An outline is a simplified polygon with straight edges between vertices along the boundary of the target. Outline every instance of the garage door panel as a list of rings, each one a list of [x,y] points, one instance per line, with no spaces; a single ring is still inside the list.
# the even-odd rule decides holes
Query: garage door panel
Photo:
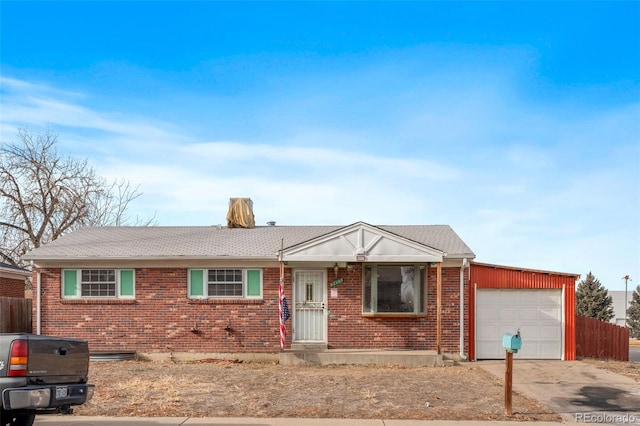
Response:
[[[496,307],[496,311],[500,314],[498,314],[499,319],[501,322],[510,321],[516,321],[519,317],[519,313],[517,308],[502,308]]]
[[[561,309],[558,307],[542,307],[539,309],[540,319],[545,320],[550,322],[554,322],[561,321]]]
[[[485,354],[484,359],[500,359],[501,354],[504,358],[503,350],[500,345],[498,345],[494,342],[484,341],[477,344],[477,349],[478,353],[482,353]]]
[[[534,355],[540,353],[539,343],[535,342],[527,345],[523,345],[522,349],[516,354],[514,354],[514,359],[529,359],[534,357]],[[502,358],[504,358],[504,353],[502,354]],[[504,352],[504,348],[502,351]]]
[[[543,292],[538,298],[538,305],[542,307],[553,307],[557,306],[558,301],[557,296],[553,294],[549,294],[548,290]],[[562,291],[558,290],[555,292],[562,293],[560,292]]]
[[[544,341],[546,340],[557,341],[561,339],[561,330],[556,326],[543,326],[539,328],[539,336],[538,334],[539,339]]]
[[[477,312],[476,316],[479,320],[492,321],[498,321],[499,319],[499,313],[497,309],[486,309],[481,312]]]
[[[521,303],[520,299],[521,295],[514,292],[510,293],[504,294],[502,299],[505,303],[513,306],[517,305]]]
[[[517,306],[525,306],[536,307],[541,306],[540,301],[538,296],[533,294],[522,294],[522,292],[517,291],[513,291],[520,294],[520,296],[517,301]]]
[[[534,325],[520,325],[516,330],[519,328],[521,333],[521,337],[523,341],[534,341],[538,339],[540,334],[538,327]],[[513,330],[512,334],[516,332],[514,331]]]
[[[514,334],[519,328],[521,333],[523,348],[515,355],[516,359],[560,359],[562,347],[562,290],[548,289],[478,289],[476,295],[476,359],[504,359],[505,353],[501,343],[502,335],[506,333]]]
[[[540,359],[558,359],[557,346],[555,342],[541,342],[539,345],[539,351],[538,351]]]
[[[545,344],[544,342],[535,342],[535,343],[528,345],[526,349],[525,349],[523,344],[523,350],[517,355],[522,355],[518,358],[525,359],[559,359],[557,352],[557,345],[553,342]]]
[[[488,340],[492,340],[492,337],[500,333],[500,327],[497,323],[492,325],[486,325],[488,326],[481,328],[483,329],[478,329],[477,334],[479,340],[484,341]]]
[[[526,322],[529,321],[534,321],[538,319],[539,315],[539,311],[537,308],[533,307],[524,307],[520,309],[520,319],[521,319]]]

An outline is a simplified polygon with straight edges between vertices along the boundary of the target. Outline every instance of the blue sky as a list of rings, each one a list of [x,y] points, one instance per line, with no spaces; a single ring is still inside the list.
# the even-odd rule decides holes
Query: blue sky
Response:
[[[131,216],[149,217],[155,214],[159,225],[206,225],[224,223],[229,197],[252,197],[258,225],[274,220],[283,225],[348,224],[361,220],[373,224],[450,224],[475,252],[478,261],[583,274],[592,271],[608,289],[624,290],[623,275],[631,274],[630,288],[640,283],[640,2],[166,2],[38,2],[0,1],[0,138],[14,141],[20,127],[36,132],[48,127],[59,135],[59,149],[66,154],[87,158],[100,174],[110,179],[127,179],[144,193],[130,208]]]

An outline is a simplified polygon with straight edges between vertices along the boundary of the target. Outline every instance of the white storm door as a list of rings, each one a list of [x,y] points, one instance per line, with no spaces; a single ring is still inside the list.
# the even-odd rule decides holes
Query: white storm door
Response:
[[[326,342],[326,331],[327,327],[326,304],[327,290],[325,272],[324,270],[302,270],[294,272],[294,290],[293,295],[294,299],[293,314],[293,340],[299,342]]]

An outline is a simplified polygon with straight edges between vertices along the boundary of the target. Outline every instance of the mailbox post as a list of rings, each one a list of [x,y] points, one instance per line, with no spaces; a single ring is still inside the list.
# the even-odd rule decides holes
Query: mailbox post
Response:
[[[512,415],[512,387],[513,365],[513,353],[517,353],[520,348],[521,350],[522,343],[519,329],[516,335],[506,334],[502,336],[502,344],[506,351],[505,383],[505,400],[504,409],[505,415],[510,416]]]

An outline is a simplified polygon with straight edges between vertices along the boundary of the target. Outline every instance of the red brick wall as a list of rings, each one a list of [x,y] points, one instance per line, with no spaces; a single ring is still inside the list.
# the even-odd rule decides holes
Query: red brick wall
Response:
[[[41,269],[42,300],[41,333],[88,339],[92,351],[119,350],[134,350],[142,352],[265,352],[279,352],[278,293],[279,268],[263,268],[263,300],[187,300],[187,269],[138,268],[136,272],[136,300],[77,300],[61,299],[61,269]],[[436,349],[436,297],[435,268],[429,268],[428,285],[427,316],[422,318],[368,318],[361,315],[362,282],[361,269],[358,264],[349,272],[343,267],[338,275],[345,280],[337,286],[338,298],[331,298],[328,288],[328,343],[330,348],[381,348]],[[442,268],[442,351],[457,352],[459,348],[459,268]],[[292,310],[291,269],[285,269],[285,292]],[[287,346],[291,345],[291,319],[286,322],[287,330]],[[332,268],[327,271],[328,281],[333,281],[334,273]],[[465,343],[468,339],[468,329],[465,325]],[[469,324],[467,314],[465,309],[465,324]],[[469,296],[465,290],[465,305]],[[465,289],[468,284],[468,275],[465,280]],[[228,324],[232,331],[225,331]]]
[[[3,277],[0,277],[0,296],[8,297],[12,297],[25,298],[25,279],[11,279]]]
[[[436,319],[437,315],[436,294],[436,268],[429,268],[427,290],[427,317],[413,318],[363,317],[361,313],[362,299],[361,269],[358,264],[350,274],[345,274],[344,282],[335,287],[338,291],[338,298],[328,298],[328,308],[331,313],[328,324],[328,342],[330,348],[398,348],[419,350],[436,349]],[[459,306],[460,297],[459,268],[442,268],[442,327],[441,342],[442,352],[459,352],[460,321]],[[465,352],[468,346],[468,310],[465,309],[464,319],[465,325]],[[464,295],[465,307],[468,302],[468,269],[465,269],[465,288]],[[333,270],[328,274],[333,277]]]

